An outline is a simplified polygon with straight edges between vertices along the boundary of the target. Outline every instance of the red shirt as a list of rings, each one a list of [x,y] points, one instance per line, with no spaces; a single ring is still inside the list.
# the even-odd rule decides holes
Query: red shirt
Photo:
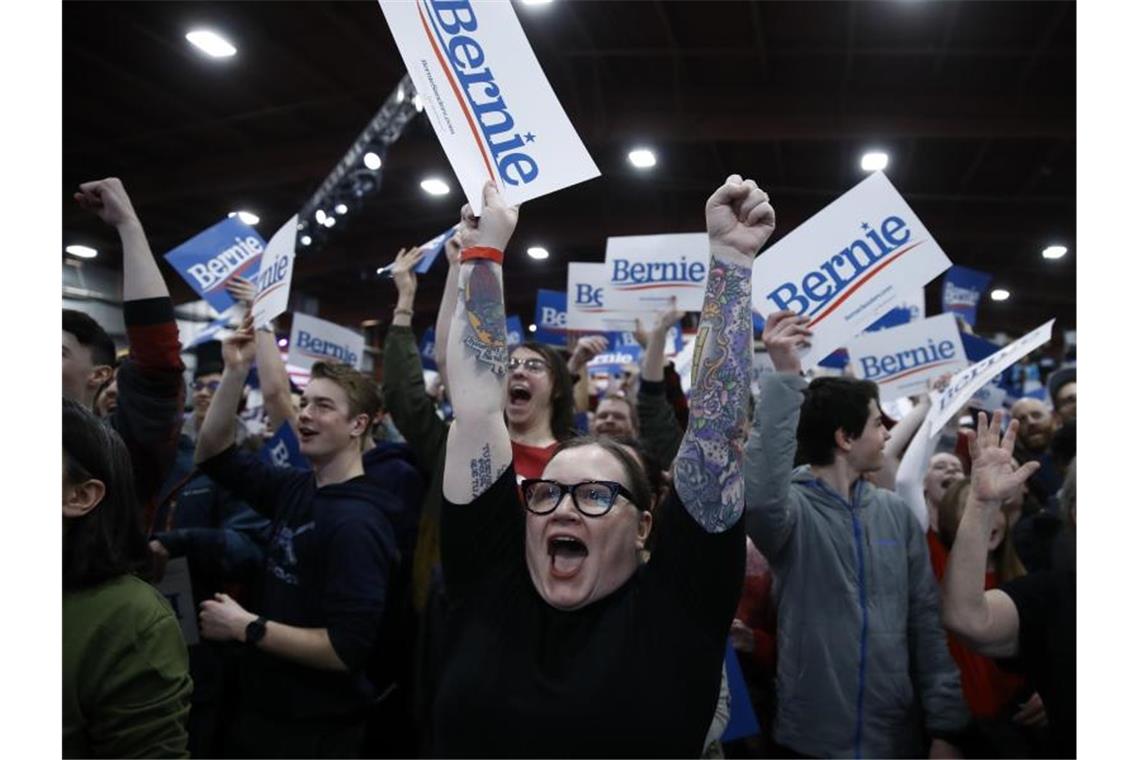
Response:
[[[513,465],[519,481],[530,478],[540,478],[545,467],[552,457],[557,447],[558,442],[546,447],[538,447],[526,445],[512,441],[513,459]]]

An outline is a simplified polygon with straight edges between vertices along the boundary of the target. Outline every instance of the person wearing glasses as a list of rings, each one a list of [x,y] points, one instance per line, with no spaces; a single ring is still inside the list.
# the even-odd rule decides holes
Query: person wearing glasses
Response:
[[[709,198],[706,209],[711,258],[694,366],[691,421],[673,466],[673,487],[653,515],[651,490],[641,463],[617,442],[588,438],[562,444],[541,473],[517,486],[510,437],[503,415],[503,387],[510,388],[519,371],[509,369],[502,288],[502,254],[517,222],[518,209],[506,207],[493,183],[485,185],[482,217],[463,209],[457,304],[446,347],[456,420],[449,431],[443,489],[442,560],[450,604],[441,677],[433,708],[433,756],[699,756],[716,707],[727,638],[743,579],[745,546],[742,466],[751,353],[751,267],[755,255],[774,229],[774,213],[765,193],[735,174]],[[656,520],[658,535],[652,557],[643,566],[638,556]]]

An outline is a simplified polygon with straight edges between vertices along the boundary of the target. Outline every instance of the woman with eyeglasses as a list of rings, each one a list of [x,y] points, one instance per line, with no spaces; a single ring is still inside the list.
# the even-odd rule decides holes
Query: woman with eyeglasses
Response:
[[[653,524],[651,488],[638,460],[619,444],[589,438],[561,445],[540,476],[516,485],[510,437],[503,420],[502,387],[514,381],[507,352],[502,283],[502,254],[517,222],[518,208],[507,208],[493,184],[484,187],[484,209],[478,220],[465,207],[460,232],[459,301],[446,345],[455,416],[448,438],[443,490],[442,564],[450,601],[445,660],[433,710],[434,756],[699,756],[716,706],[728,632],[741,588],[744,564],[742,461],[751,358],[751,270],[754,257],[774,229],[774,213],[765,193],[735,174],[710,197],[705,209],[711,248],[705,300],[695,351],[690,423],[673,466],[673,486],[656,511],[658,537],[651,559],[642,566],[638,556]]]
[[[186,728],[192,688],[186,646],[170,605],[155,588],[135,575],[148,563],[147,545],[139,520],[129,454],[118,434],[81,406],[67,399],[63,400],[63,553],[62,656],[63,757],[188,757]]]

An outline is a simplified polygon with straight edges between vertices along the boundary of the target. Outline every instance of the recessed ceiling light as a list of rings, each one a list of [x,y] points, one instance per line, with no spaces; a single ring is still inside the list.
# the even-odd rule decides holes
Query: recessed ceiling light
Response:
[[[535,324],[534,325],[533,323],[529,325],[528,330],[530,332],[536,332],[537,328]]]
[[[1042,256],[1047,259],[1058,259],[1066,255],[1068,249],[1064,246],[1056,245],[1052,245],[1045,248],[1042,252]]]
[[[287,346],[288,344],[288,339],[286,338],[280,338],[277,342],[278,346],[283,348]]]
[[[444,181],[434,177],[423,180],[420,184],[421,188],[430,195],[437,196],[447,195],[450,191],[450,186]]]
[[[185,38],[201,51],[213,58],[221,58],[230,57],[236,54],[237,50],[230,42],[212,30],[195,30],[186,34]]]
[[[527,254],[532,258],[538,260],[544,260],[548,258],[549,254],[548,250],[543,247],[537,246],[527,248]]]
[[[886,168],[889,163],[889,157],[887,153],[879,151],[871,151],[863,154],[861,161],[861,169],[868,172],[880,171]]]
[[[417,112],[422,112],[424,107],[422,98],[417,94],[412,97],[412,103],[414,107]]]
[[[242,210],[244,211],[233,211],[229,212],[228,217],[232,218],[236,216],[244,223],[251,226],[259,223],[260,219],[256,214]]]
[[[307,246],[312,243],[312,238],[308,235],[303,235],[300,239],[301,245]]]
[[[1006,301],[1011,295],[1009,291],[1004,289],[998,289],[991,290],[990,296],[993,301]]]
[[[628,157],[629,161],[637,168],[648,168],[656,165],[656,157],[652,150],[645,148],[638,148],[629,152]]]
[[[343,203],[338,203],[334,208],[335,212],[340,215],[343,215],[347,213],[348,209],[347,205]]]
[[[538,6],[547,5],[551,4],[552,0],[521,0],[523,5],[534,6]]]
[[[377,170],[381,167],[382,163],[381,157],[376,153],[370,151],[365,154],[363,158],[363,162],[366,168],[373,171]]]
[[[336,225],[336,218],[330,215],[325,217],[324,226],[330,228]]]
[[[80,245],[69,245],[65,247],[65,252],[71,255],[82,258],[93,258],[97,256],[97,250],[88,246]]]
[[[317,209],[314,215],[315,220],[319,224],[325,224],[327,217],[326,212],[322,209]]]

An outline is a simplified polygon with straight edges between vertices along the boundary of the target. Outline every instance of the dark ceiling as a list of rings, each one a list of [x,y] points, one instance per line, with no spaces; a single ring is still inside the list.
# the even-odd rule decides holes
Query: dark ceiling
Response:
[[[882,147],[892,155],[888,175],[955,263],[995,273],[994,283],[1014,293],[1005,303],[982,300],[978,330],[1018,334],[1054,316],[1063,329],[1076,328],[1076,7],[1074,2],[579,2],[559,0],[545,6],[515,8],[550,82],[603,174],[600,178],[524,204],[505,270],[507,307],[530,322],[537,288],[564,289],[566,261],[602,261],[606,236],[702,230],[704,199],[732,171],[753,177],[769,192],[778,215],[778,239],[860,180],[859,156],[868,147]],[[158,255],[240,207],[259,213],[265,238],[298,209],[333,167],[405,72],[377,3],[365,2],[63,3],[63,239],[114,249],[114,235],[76,207],[70,195],[80,181],[113,175],[123,178]],[[372,274],[401,247],[423,242],[454,222],[463,200],[426,117],[418,116],[388,153],[380,192],[340,221],[323,248],[300,255],[293,290],[318,299],[319,316],[353,326],[377,318],[380,336],[390,321],[395,289]],[[202,56],[183,39],[197,25],[224,32],[240,52],[221,62]],[[433,322],[446,267],[441,263],[420,281],[415,325],[420,330]],[[654,147],[659,164],[647,173],[633,169],[625,155],[636,143]],[[418,184],[428,173],[449,177],[454,191],[444,198],[427,197]],[[176,302],[194,300],[193,294],[164,263]],[[1054,241],[1069,246],[1069,256],[1046,262],[1039,252]],[[538,243],[552,251],[546,262],[531,261],[523,251]],[[928,313],[938,312],[940,279],[927,288]],[[119,266],[111,249],[98,265]]]

